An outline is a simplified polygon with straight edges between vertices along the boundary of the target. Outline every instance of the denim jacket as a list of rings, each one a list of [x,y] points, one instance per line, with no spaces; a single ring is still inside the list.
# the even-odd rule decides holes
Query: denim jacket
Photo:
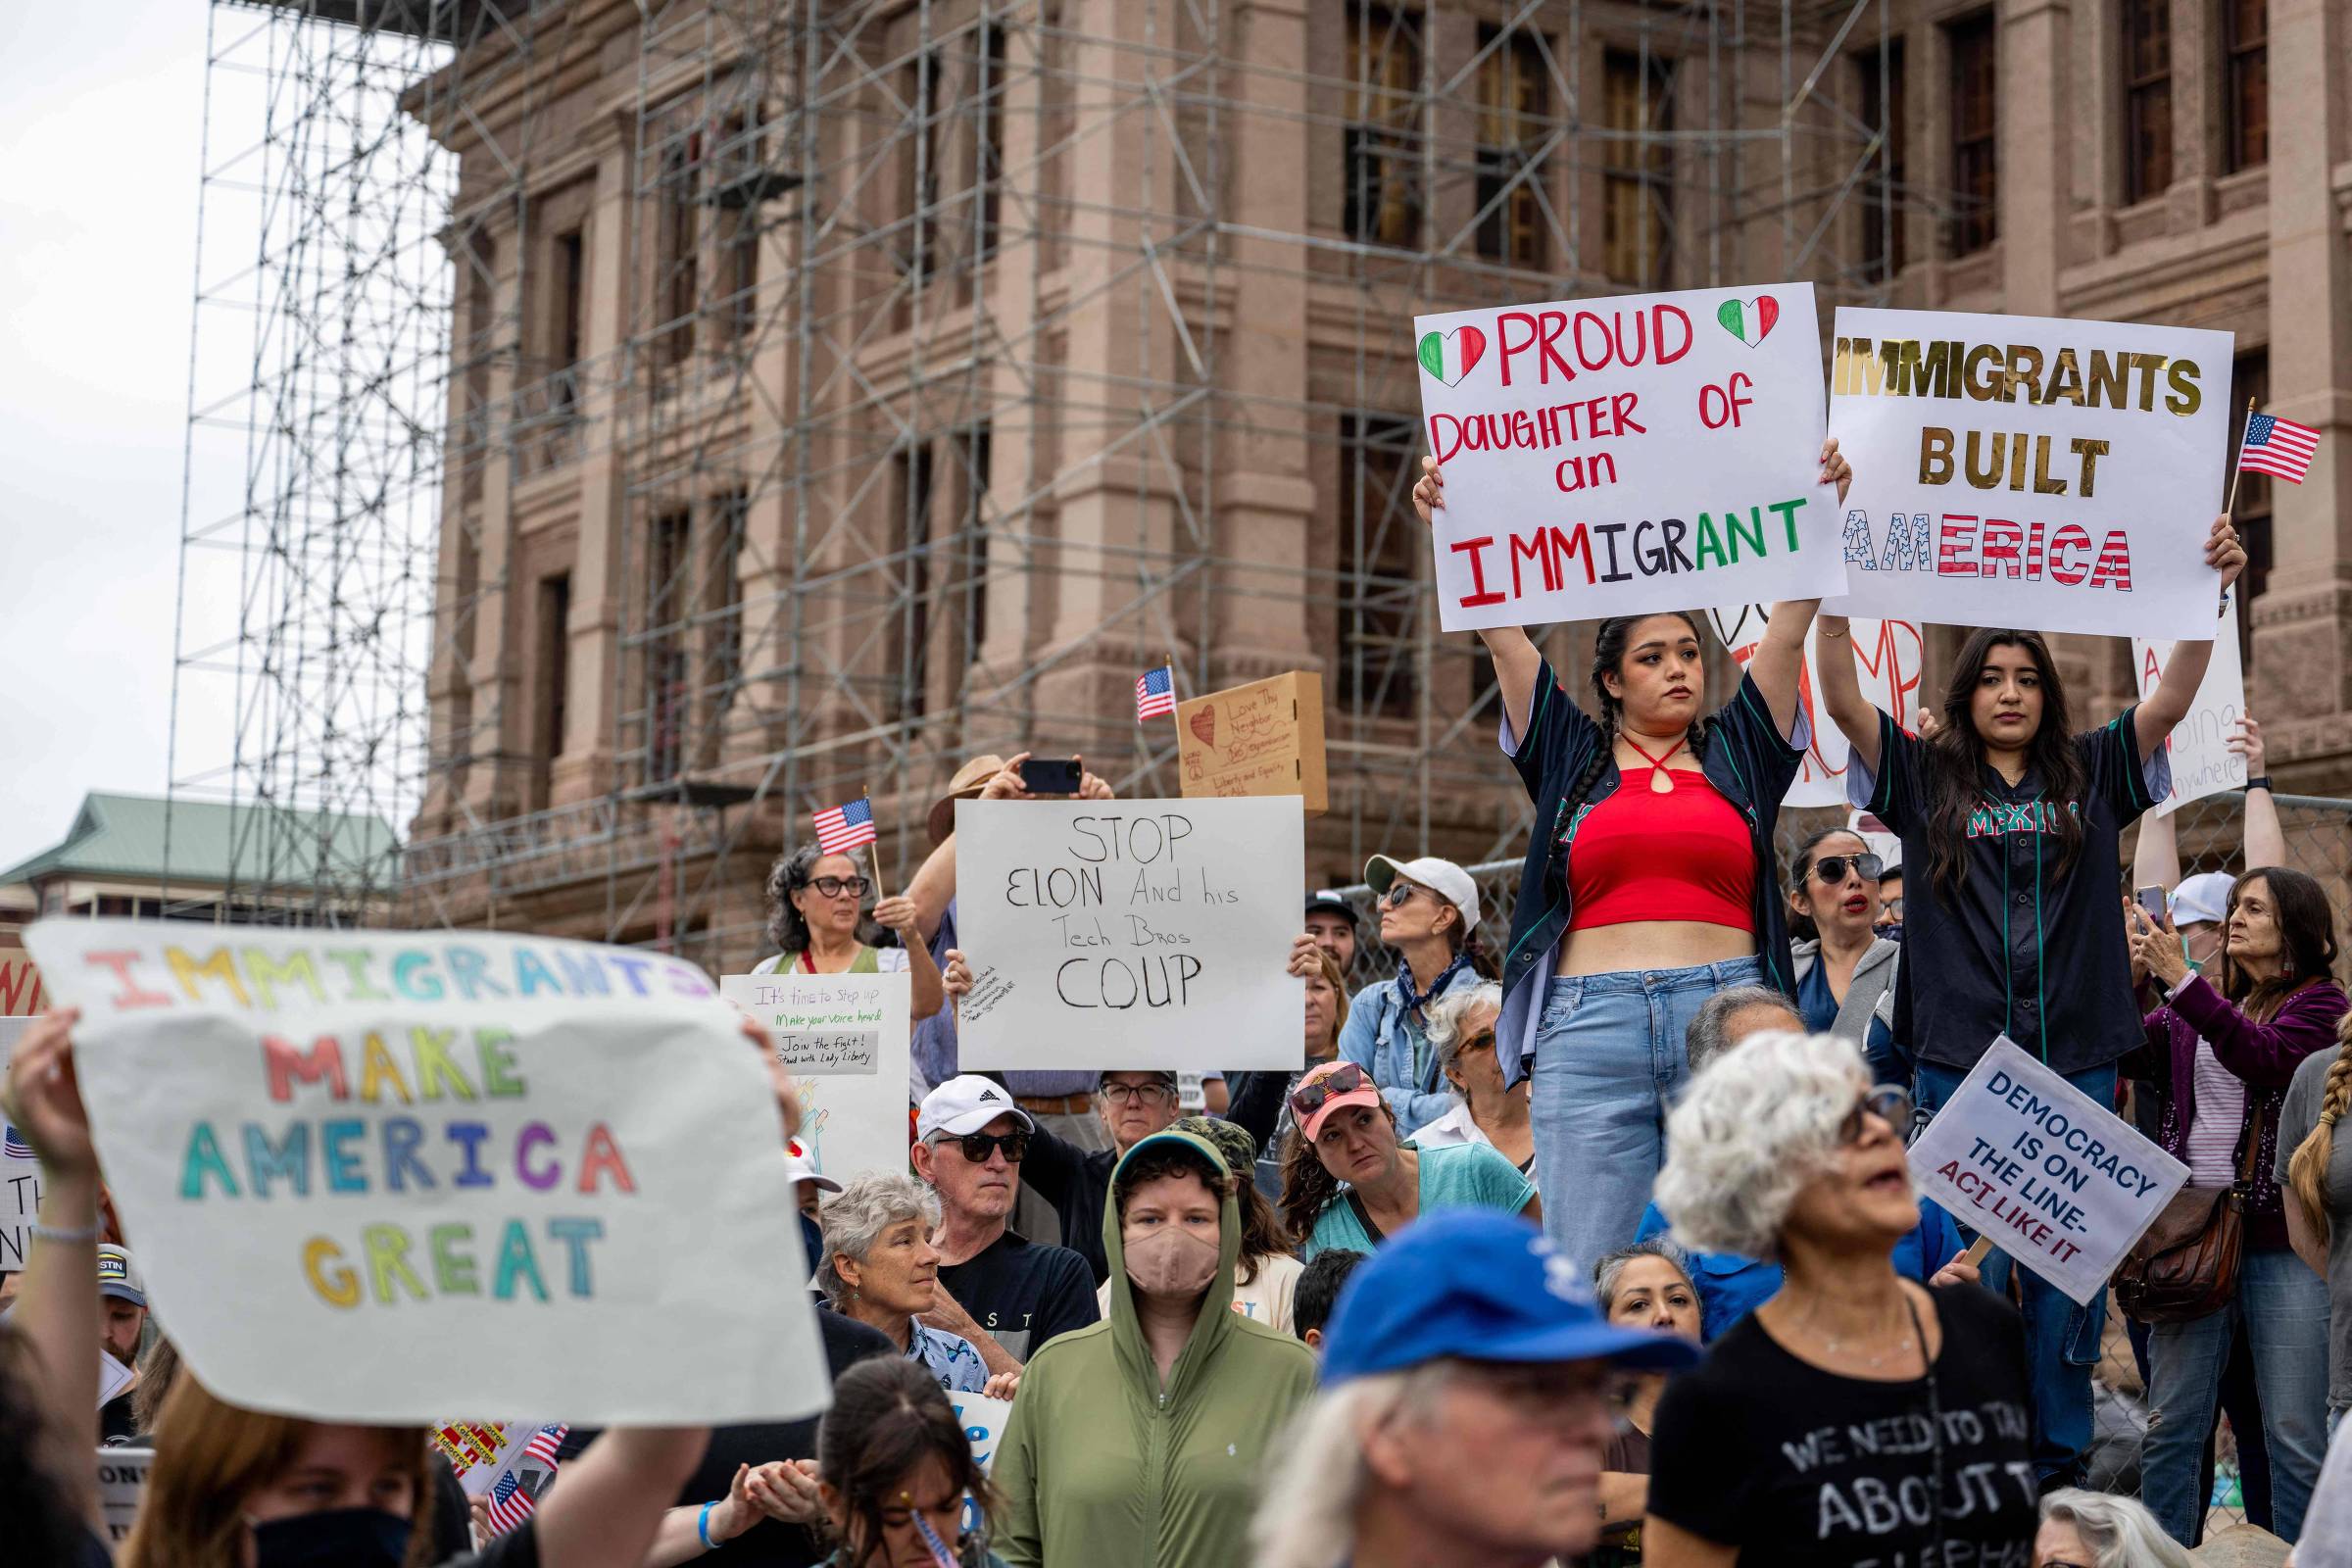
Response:
[[[1351,999],[1348,1021],[1338,1041],[1340,1056],[1367,1070],[1397,1118],[1399,1137],[1410,1137],[1420,1126],[1446,1112],[1458,1100],[1446,1085],[1421,1020],[1404,1011],[1394,979],[1367,986]],[[1445,995],[1482,983],[1482,977],[1466,965],[1445,986]]]

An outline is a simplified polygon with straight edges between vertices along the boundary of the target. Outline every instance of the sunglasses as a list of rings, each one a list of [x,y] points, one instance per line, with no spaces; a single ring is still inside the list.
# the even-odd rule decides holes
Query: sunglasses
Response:
[[[1838,1141],[1841,1146],[1850,1146],[1859,1142],[1865,1134],[1867,1116],[1874,1115],[1881,1119],[1900,1138],[1913,1121],[1914,1109],[1912,1098],[1906,1090],[1892,1085],[1881,1085],[1866,1091],[1843,1119],[1838,1129]]]
[[[1464,1039],[1461,1043],[1460,1050],[1494,1049],[1495,1043],[1495,1035],[1493,1028],[1488,1028]]]
[[[958,1144],[965,1159],[974,1164],[985,1164],[995,1151],[1002,1150],[1008,1163],[1019,1163],[1024,1159],[1029,1141],[1029,1134],[1021,1129],[1004,1134],[975,1133],[940,1140]]]
[[[860,899],[868,892],[871,885],[867,878],[858,875],[845,878],[833,876],[817,877],[803,885],[813,889],[824,898],[835,898],[846,892]]]
[[[1381,899],[1381,903],[1390,908],[1397,907],[1406,902],[1416,893],[1429,891],[1402,880],[1393,882]]]
[[[1353,1063],[1344,1063],[1330,1073],[1299,1086],[1289,1096],[1288,1102],[1296,1117],[1303,1121],[1336,1097],[1365,1088],[1371,1083],[1363,1068]]]
[[[1875,881],[1882,875],[1884,866],[1882,858],[1871,853],[1855,856],[1829,856],[1820,858],[1813,862],[1811,874],[1826,885],[1835,885],[1843,881],[1850,866],[1866,882]]]

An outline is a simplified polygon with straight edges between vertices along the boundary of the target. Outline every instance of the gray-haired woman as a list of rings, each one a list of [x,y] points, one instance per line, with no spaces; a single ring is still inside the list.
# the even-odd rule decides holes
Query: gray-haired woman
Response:
[[[1609,1324],[1675,1335],[1696,1346],[1701,1338],[1701,1298],[1685,1252],[1670,1241],[1659,1238],[1637,1242],[1603,1255],[1594,1268],[1594,1295],[1602,1316]],[[1655,1411],[1668,1380],[1665,1371],[1649,1371],[1633,1376],[1616,1430],[1603,1456],[1599,1490],[1600,1544],[1586,1561],[1586,1568],[1620,1568],[1642,1561],[1642,1526],[1647,1503]]]
[[[1506,1088],[1495,1053],[1495,1029],[1503,998],[1499,985],[1484,980],[1475,986],[1460,988],[1427,1005],[1425,1029],[1443,1077],[1460,1099],[1453,1107],[1414,1132],[1412,1141],[1424,1148],[1465,1143],[1485,1144],[1503,1153],[1525,1175],[1533,1176],[1535,1145],[1529,1106],[1531,1079]]]
[[[2041,1523],[2034,1542],[2034,1568],[2193,1568],[2194,1558],[2161,1529],[2153,1514],[2138,1499],[2070,1488],[2053,1492],[2041,1500]]]
[[[1668,1117],[1668,1154],[1656,1197],[1678,1239],[1694,1248],[1778,1260],[1786,1272],[1780,1292],[1715,1341],[1701,1365],[1669,1384],[1657,1408],[1642,1561],[1667,1568],[1852,1567],[1867,1563],[2021,1561],[2034,1535],[2037,1487],[2029,1445],[2029,1381],[2019,1315],[2007,1303],[1973,1284],[1931,1289],[1897,1277],[1891,1249],[1920,1222],[1901,1137],[1911,1109],[1901,1089],[1872,1086],[1857,1047],[1837,1037],[1767,1033],[1709,1062]]]
[[[1018,1374],[991,1379],[977,1350],[964,1338],[924,1325],[918,1317],[939,1304],[938,1254],[929,1238],[940,1217],[937,1200],[925,1185],[903,1173],[869,1173],[852,1180],[822,1210],[824,1259],[818,1281],[834,1309],[881,1331],[910,1358],[922,1363],[948,1392],[987,1392],[993,1396],[1009,1396]]]

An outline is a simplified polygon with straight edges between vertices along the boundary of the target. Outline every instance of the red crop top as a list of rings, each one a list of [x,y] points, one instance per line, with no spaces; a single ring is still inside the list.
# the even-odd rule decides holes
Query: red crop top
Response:
[[[1748,827],[1739,811],[1696,769],[1672,769],[1673,791],[1653,793],[1648,768],[1625,769],[1619,789],[1589,811],[1576,831],[1568,866],[1573,906],[1570,931],[1647,921],[1700,921],[1752,932],[1755,862]]]

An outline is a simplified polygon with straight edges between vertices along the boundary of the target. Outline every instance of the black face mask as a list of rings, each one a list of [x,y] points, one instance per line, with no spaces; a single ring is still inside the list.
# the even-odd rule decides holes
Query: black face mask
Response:
[[[257,1568],[399,1568],[406,1558],[412,1531],[410,1520],[374,1508],[347,1508],[288,1517],[253,1527]]]
[[[805,1257],[812,1268],[820,1265],[824,1257],[821,1226],[804,1213],[800,1220],[805,1249]]]

